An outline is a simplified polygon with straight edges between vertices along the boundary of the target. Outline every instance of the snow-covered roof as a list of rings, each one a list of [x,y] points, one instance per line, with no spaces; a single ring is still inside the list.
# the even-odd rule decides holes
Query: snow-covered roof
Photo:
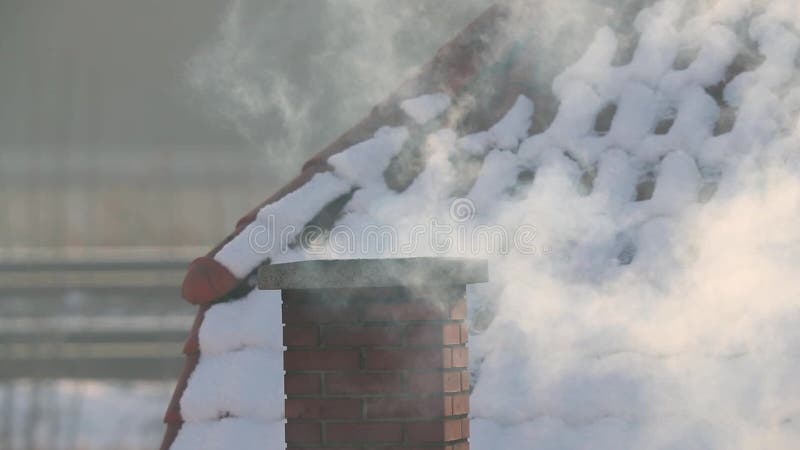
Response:
[[[283,445],[280,300],[277,292],[253,290],[249,278],[260,265],[312,258],[377,257],[441,254],[489,257],[492,283],[471,289],[472,444],[474,448],[588,448],[789,448],[800,436],[800,394],[795,378],[800,365],[796,272],[800,253],[798,168],[800,92],[797,75],[800,9],[793,0],[758,1],[724,0],[712,7],[681,8],[687,2],[666,0],[640,11],[633,25],[638,40],[628,63],[615,64],[621,37],[610,27],[601,27],[582,56],[552,80],[553,109],[524,73],[535,54],[526,59],[526,41],[515,34],[510,41],[475,50],[473,35],[491,36],[497,24],[510,25],[499,7],[489,11],[444,49],[419,77],[378,107],[369,118],[308,163],[298,178],[238,223],[236,232],[190,268],[183,290],[188,300],[202,305],[186,350],[190,360],[167,415],[174,449],[279,448]],[[414,241],[414,229],[434,221],[471,234],[480,227],[499,226],[514,237],[510,250],[442,247],[440,242]],[[336,246],[331,242],[336,228],[360,237],[375,226],[389,226],[398,240],[395,253],[373,246]],[[475,86],[488,81],[497,100],[484,101]],[[275,246],[255,238],[284,236]],[[528,242],[516,240],[525,229]]]

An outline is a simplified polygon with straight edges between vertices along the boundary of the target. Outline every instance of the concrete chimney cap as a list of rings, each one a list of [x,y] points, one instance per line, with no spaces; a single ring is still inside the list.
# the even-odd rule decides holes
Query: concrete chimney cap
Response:
[[[459,285],[488,282],[488,261],[484,259],[440,257],[416,257],[407,258],[320,260],[310,260],[288,263],[265,265],[258,269],[258,288],[266,290],[293,289],[319,289],[405,286],[444,285]]]

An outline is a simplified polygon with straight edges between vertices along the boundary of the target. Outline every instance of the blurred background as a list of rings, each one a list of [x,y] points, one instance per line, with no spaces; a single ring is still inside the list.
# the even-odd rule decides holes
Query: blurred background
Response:
[[[149,449],[157,447],[163,430],[161,420],[181,365],[181,348],[195,310],[180,299],[179,286],[189,260],[204,253],[231,230],[236,220],[296,174],[302,161],[352,125],[446,41],[488,6],[489,0],[337,0],[285,0],[225,2],[216,0],[0,0],[0,287],[0,449]]]

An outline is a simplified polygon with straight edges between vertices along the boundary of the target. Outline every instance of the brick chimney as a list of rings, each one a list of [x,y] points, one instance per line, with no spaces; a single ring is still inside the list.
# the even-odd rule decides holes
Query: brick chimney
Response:
[[[409,258],[405,259],[320,260],[263,266],[259,272],[259,289],[281,289],[283,302],[286,433],[287,450],[312,449],[432,449],[465,450],[469,449],[469,373],[468,369],[466,284],[487,281],[487,262],[482,260],[441,258]]]

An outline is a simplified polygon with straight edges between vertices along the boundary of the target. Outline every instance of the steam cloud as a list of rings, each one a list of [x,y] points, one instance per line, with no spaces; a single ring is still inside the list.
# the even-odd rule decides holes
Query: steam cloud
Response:
[[[285,164],[294,171],[305,159],[328,143],[367,113],[371,107],[414,72],[414,68],[426,61],[439,46],[490,4],[489,0],[460,0],[400,2],[383,0],[365,2],[356,0],[310,2],[234,0],[230,4],[219,29],[219,36],[191,61],[189,67],[189,82],[207,102],[209,109],[253,142],[264,145],[271,159]]]
[[[800,440],[800,323],[800,80],[797,75],[800,9],[796,1],[721,0],[717,2],[667,0],[618,21],[608,8],[631,8],[646,2],[512,2],[541,19],[533,24],[515,15],[508,26],[520,34],[540,24],[533,47],[548,56],[532,77],[548,89],[553,78],[576,60],[551,85],[560,102],[560,112],[547,135],[531,137],[513,151],[490,151],[481,170],[503,173],[525,163],[537,169],[529,191],[510,200],[498,192],[472,188],[479,221],[489,218],[506,226],[536,224],[540,241],[554,251],[538,257],[514,254],[490,260],[492,284],[471,288],[473,327],[471,354],[478,378],[472,398],[474,448],[609,449],[793,449]],[[307,76],[337,60],[348,61],[347,72],[332,79],[353,78],[352,84],[319,83],[316,92],[304,98],[290,79],[270,70],[254,42],[277,42],[281,34],[258,22],[243,3],[234,3],[222,31],[222,41],[196,61],[194,83],[212,94],[230,120],[257,140],[267,117],[278,118],[286,130],[285,149],[309,144],[305,131],[314,127],[322,105],[355,110],[375,100],[387,84],[400,80],[409,57],[392,44],[368,39],[327,42]],[[457,174],[446,158],[458,141],[450,129],[430,136],[443,151],[433,153],[425,170],[404,195],[388,196],[362,216],[344,218],[355,227],[365,218],[408,227],[442,213]],[[387,18],[351,30],[360,35],[400,29],[412,15],[432,26],[436,22],[409,6],[400,7],[398,20],[370,8],[397,8],[397,3],[328,3],[324,20],[348,22],[353,15]],[[593,148],[599,140],[577,136],[575,124],[600,111],[605,97],[620,99],[616,125],[607,132],[615,148]],[[627,45],[625,30],[642,36],[630,49],[645,48],[625,76],[642,82],[634,88],[616,83],[609,60]],[[638,136],[639,119],[661,113],[675,107],[673,131],[665,136]],[[717,77],[736,60],[742,66],[717,99],[690,85]],[[702,63],[677,72],[670,65],[693,48]],[[584,162],[598,169],[591,194],[579,187]],[[652,197],[633,201],[644,173],[656,179]],[[713,137],[714,122],[723,121],[728,107],[737,109],[732,129]],[[659,103],[660,92],[680,99],[679,106]],[[363,208],[372,198],[356,193],[352,201]],[[625,101],[654,107],[626,110]],[[408,214],[408,199],[428,199],[414,204],[414,214]],[[671,78],[657,74],[665,60]]]

